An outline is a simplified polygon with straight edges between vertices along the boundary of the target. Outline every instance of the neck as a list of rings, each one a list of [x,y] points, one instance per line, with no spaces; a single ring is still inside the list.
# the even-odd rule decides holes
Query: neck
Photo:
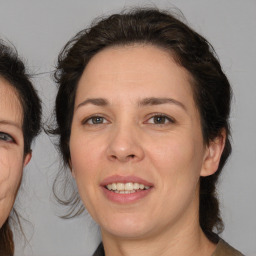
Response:
[[[134,256],[138,255],[143,256],[160,256],[174,255],[185,256],[194,256],[199,255],[210,256],[215,251],[216,245],[210,242],[203,233],[201,229],[195,230],[190,234],[186,236],[178,233],[176,237],[172,237],[165,233],[163,237],[159,235],[156,239],[156,237],[152,237],[147,239],[129,239],[119,238],[119,239],[102,236],[103,240],[104,248],[106,256]]]
[[[117,237],[101,229],[102,235],[102,239],[106,256],[134,256],[138,255],[143,256],[165,256],[169,255],[188,256],[199,256],[197,255],[211,256],[217,245],[209,241],[200,227],[198,212],[196,211],[189,211],[182,217],[180,221],[173,224],[167,225],[165,229],[160,232],[150,233],[150,235],[143,235],[143,237],[130,238],[124,237]]]

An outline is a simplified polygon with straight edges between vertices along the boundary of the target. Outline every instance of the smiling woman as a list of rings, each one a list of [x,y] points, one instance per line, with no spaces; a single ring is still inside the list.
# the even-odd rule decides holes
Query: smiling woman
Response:
[[[222,232],[222,223],[215,188],[218,177],[231,151],[229,121],[231,90],[228,80],[223,72],[211,46],[205,39],[169,13],[153,9],[137,9],[130,12],[110,16],[95,23],[90,29],[86,29],[77,34],[65,47],[60,55],[55,77],[60,86],[56,101],[56,112],[57,126],[55,133],[60,135],[59,145],[65,162],[70,168],[77,185],[80,197],[89,213],[100,226],[103,242],[94,255],[242,255],[220,239],[216,232]],[[73,212],[78,203],[77,197],[73,197],[69,202]]]
[[[21,181],[23,168],[27,165],[31,158],[32,153],[30,148],[32,140],[38,133],[40,129],[41,106],[40,101],[25,71],[24,65],[18,58],[16,53],[0,41],[0,256],[9,256],[14,254],[14,246],[12,236],[12,232],[9,223],[9,215],[12,209]],[[17,213],[13,209],[14,215],[18,217]]]

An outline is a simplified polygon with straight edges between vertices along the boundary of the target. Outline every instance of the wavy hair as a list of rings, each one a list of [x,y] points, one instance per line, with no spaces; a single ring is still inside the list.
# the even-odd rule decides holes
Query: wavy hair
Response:
[[[228,80],[223,72],[215,52],[213,48],[207,40],[169,12],[156,9],[145,9],[137,8],[107,17],[99,19],[92,23],[91,27],[81,31],[67,43],[59,55],[55,76],[58,87],[58,92],[55,104],[56,126],[53,133],[59,136],[58,145],[65,165],[69,164],[70,156],[69,143],[76,91],[78,82],[87,64],[93,56],[107,47],[135,44],[147,44],[160,47],[170,53],[178,64],[184,67],[190,74],[192,78],[191,84],[195,102],[200,114],[202,133],[206,145],[225,130],[226,134],[225,146],[217,172],[210,176],[200,178],[200,203],[199,216],[201,228],[211,241],[216,242],[218,238],[215,232],[221,232],[223,228],[216,191],[216,183],[225,163],[231,152],[229,119],[232,91]],[[73,193],[66,201],[59,198],[59,202],[71,207],[67,217],[77,215],[76,208],[80,214],[82,210],[77,193]]]
[[[23,112],[23,123],[24,151],[24,156],[31,151],[31,144],[34,137],[39,133],[41,125],[41,102],[39,98],[35,89],[30,81],[30,78],[26,71],[24,64],[18,56],[16,49],[7,46],[4,42],[0,40],[0,76],[6,80],[14,89],[21,103]],[[10,217],[9,217],[0,229],[0,256],[10,256],[14,255],[14,249],[13,236],[11,228],[9,223]],[[17,213],[13,208],[13,216],[17,218],[17,222],[20,226],[20,221]]]

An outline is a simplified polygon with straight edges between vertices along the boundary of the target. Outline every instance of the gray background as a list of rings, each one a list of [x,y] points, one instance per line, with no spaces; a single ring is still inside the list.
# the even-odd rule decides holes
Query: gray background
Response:
[[[144,1],[134,0],[130,1],[118,0],[79,0],[75,1],[53,0],[36,1],[32,0],[0,0],[0,37],[13,43],[21,54],[27,61],[28,69],[33,73],[43,73],[33,79],[43,101],[44,115],[45,121],[49,118],[52,110],[56,89],[51,77],[58,53],[63,46],[74,34],[88,25],[92,19],[99,15],[112,13],[120,10],[125,6],[135,5],[148,6],[157,5],[158,7],[171,9],[176,6],[181,9],[191,26],[206,37],[213,45],[219,56],[224,69],[233,87],[234,93],[233,107],[231,117],[233,136],[233,153],[222,175],[219,187],[219,194],[224,222],[226,227],[222,237],[247,255],[256,255],[256,170],[255,166],[256,152],[256,82],[256,0],[208,0]],[[24,178],[16,205],[23,217],[30,221],[23,221],[24,228],[28,241],[24,241],[21,235],[16,235],[16,256],[29,255],[39,256],[68,255],[91,255],[100,240],[100,236],[97,226],[86,215],[70,220],[62,220],[56,216],[64,211],[51,197],[51,185],[59,166],[58,154],[54,148],[51,141],[46,135],[42,134],[35,143],[33,149],[33,159],[24,172]]]

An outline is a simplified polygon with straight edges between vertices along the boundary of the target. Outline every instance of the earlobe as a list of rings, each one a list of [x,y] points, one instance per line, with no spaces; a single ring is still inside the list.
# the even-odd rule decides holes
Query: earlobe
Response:
[[[32,157],[32,151],[28,152],[30,153],[27,153],[24,159],[23,167],[25,167],[30,161]]]
[[[207,147],[201,172],[200,175],[203,176],[209,176],[213,174],[217,171],[221,157],[223,151],[225,146],[226,136],[226,132],[227,131],[223,130],[220,135],[210,142],[208,146]]]

